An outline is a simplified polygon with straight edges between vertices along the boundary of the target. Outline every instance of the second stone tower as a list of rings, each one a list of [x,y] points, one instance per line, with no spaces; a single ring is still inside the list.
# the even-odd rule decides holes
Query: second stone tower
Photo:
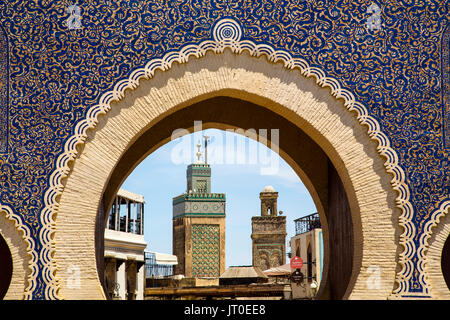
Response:
[[[261,206],[261,216],[252,217],[252,265],[258,267],[262,270],[265,270],[282,265],[286,263],[286,246],[285,239],[287,234],[286,231],[286,217],[277,215],[277,204],[278,192],[276,192],[272,186],[266,186],[260,194]]]

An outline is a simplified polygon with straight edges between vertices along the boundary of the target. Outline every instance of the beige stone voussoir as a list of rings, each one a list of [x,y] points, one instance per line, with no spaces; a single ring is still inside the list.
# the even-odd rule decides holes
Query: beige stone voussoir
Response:
[[[100,117],[98,125],[89,132],[87,140],[73,164],[62,194],[56,218],[55,241],[56,276],[60,284],[59,294],[66,299],[105,299],[97,274],[94,241],[97,210],[110,176],[116,165],[127,150],[137,139],[166,117],[195,103],[219,96],[225,96],[244,100],[270,110],[288,120],[303,131],[317,143],[330,159],[338,172],[348,197],[352,216],[355,244],[353,272],[345,298],[356,299],[387,299],[393,290],[397,263],[399,227],[398,222],[399,211],[395,204],[396,193],[390,184],[391,178],[384,167],[384,160],[376,151],[377,144],[367,135],[367,128],[359,124],[354,112],[347,111],[342,99],[332,98],[329,88],[323,88],[316,84],[314,79],[302,76],[298,70],[288,70],[280,63],[270,63],[264,57],[256,58],[244,53],[237,55],[227,50],[221,54],[208,53],[202,58],[193,58],[183,64],[175,64],[167,71],[157,71],[151,80],[140,80],[140,85],[134,90],[128,90],[122,100],[111,105],[111,110],[105,115]],[[317,187],[313,185],[302,169],[283,149],[279,154],[288,161],[307,186],[316,204],[320,203]],[[68,286],[70,266],[78,266],[81,277],[80,288],[73,289]],[[368,285],[374,267],[379,268],[381,281],[375,290]],[[171,132],[166,132],[166,139],[159,141],[149,152],[170,140]],[[138,163],[129,163],[130,169],[123,176],[124,180]],[[324,217],[323,209],[318,205],[319,214]],[[190,128],[194,125],[187,122],[185,128]],[[292,143],[299,143],[292,137]]]

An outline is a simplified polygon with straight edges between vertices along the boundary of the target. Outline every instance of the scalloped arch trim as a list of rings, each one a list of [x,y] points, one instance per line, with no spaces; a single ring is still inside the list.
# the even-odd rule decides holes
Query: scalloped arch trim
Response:
[[[429,264],[429,260],[427,256],[430,245],[429,242],[435,230],[434,230],[438,225],[443,217],[450,212],[450,200],[446,200],[441,203],[438,209],[433,212],[429,221],[425,224],[424,231],[420,238],[420,245],[418,251],[423,259],[420,259],[418,269],[422,272],[424,279],[423,281],[427,283],[426,291],[427,289],[427,294],[431,294],[431,289],[430,282],[425,271]]]
[[[32,292],[36,285],[36,279],[38,271],[37,264],[39,259],[36,252],[35,247],[35,243],[31,235],[31,231],[29,227],[24,224],[20,216],[14,213],[10,207],[2,205],[0,205],[0,214],[4,213],[6,218],[14,223],[14,226],[17,231],[21,233],[22,238],[26,244],[26,251],[29,257],[29,262],[28,266],[29,270],[28,285],[25,289],[25,291],[23,294],[24,299],[28,300],[32,298]]]

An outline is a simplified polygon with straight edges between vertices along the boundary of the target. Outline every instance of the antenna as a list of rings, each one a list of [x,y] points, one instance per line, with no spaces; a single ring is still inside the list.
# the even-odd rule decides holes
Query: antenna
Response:
[[[205,164],[207,164],[207,143],[210,137],[211,136],[203,136],[203,137],[205,140]]]

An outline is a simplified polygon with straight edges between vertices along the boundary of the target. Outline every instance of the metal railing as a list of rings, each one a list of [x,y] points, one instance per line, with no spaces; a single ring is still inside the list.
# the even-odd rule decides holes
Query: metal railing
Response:
[[[168,277],[173,275],[173,265],[157,264],[155,254],[150,252],[145,252],[145,270],[146,278],[153,278]]]
[[[295,225],[296,235],[311,231],[312,230],[317,228],[321,228],[321,224],[318,213],[314,213],[294,220]]]

